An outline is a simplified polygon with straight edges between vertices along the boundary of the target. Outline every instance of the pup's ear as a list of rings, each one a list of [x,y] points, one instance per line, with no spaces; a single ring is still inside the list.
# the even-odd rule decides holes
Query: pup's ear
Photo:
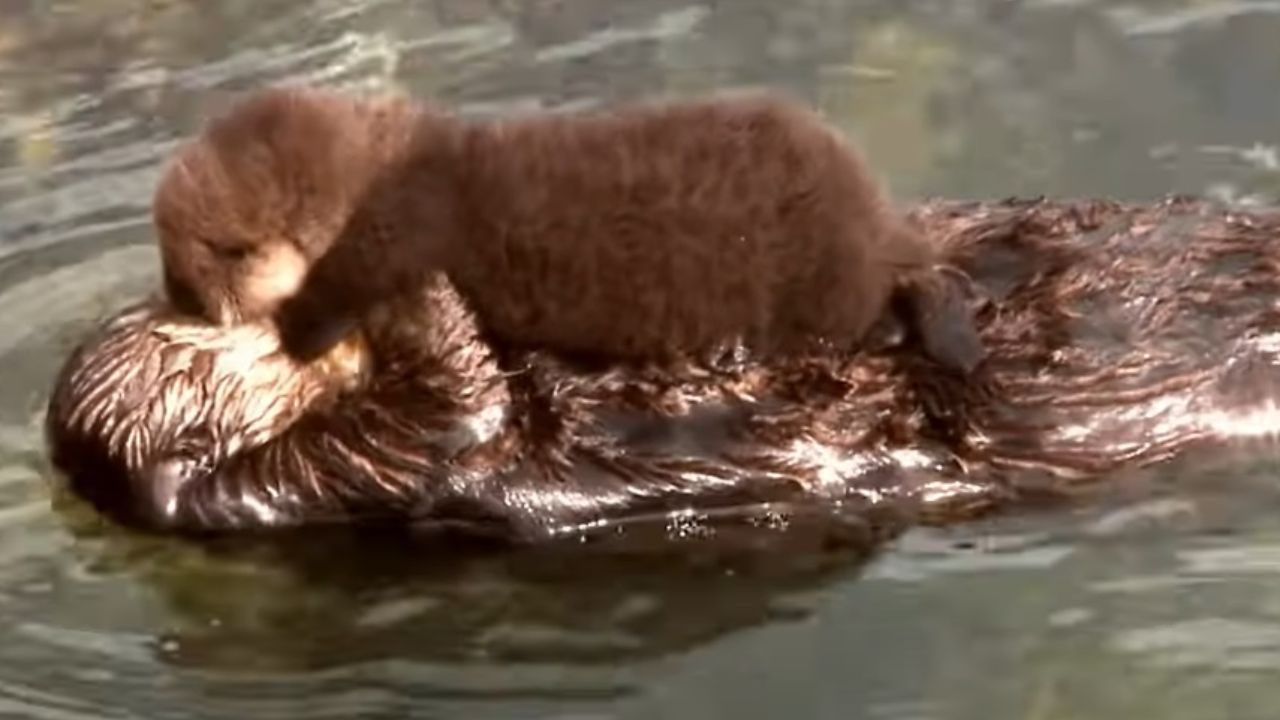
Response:
[[[897,292],[905,307],[907,324],[910,330],[918,339],[927,355],[942,366],[964,375],[972,373],[986,356],[985,348],[979,336],[970,299],[974,295],[972,281],[959,269],[948,267],[933,267],[908,274],[900,281]]]

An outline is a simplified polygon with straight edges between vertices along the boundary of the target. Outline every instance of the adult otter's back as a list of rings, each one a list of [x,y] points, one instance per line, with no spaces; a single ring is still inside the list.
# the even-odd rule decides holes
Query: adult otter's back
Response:
[[[947,519],[1027,497],[1055,493],[1114,469],[1162,460],[1187,449],[1280,431],[1275,405],[1280,396],[1280,214],[1230,212],[1199,202],[1171,201],[1148,207],[1096,202],[937,203],[919,209],[915,218],[988,297],[976,316],[990,359],[971,379],[937,373],[935,363],[908,343],[846,362],[830,357],[798,363],[751,364],[689,380],[625,370],[588,374],[534,353],[512,377],[496,371],[447,283],[433,286],[446,326],[428,335],[403,322],[406,336],[379,351],[406,350],[370,368],[367,382],[337,403],[323,403],[231,455],[158,442],[122,474],[144,488],[157,475],[175,483],[163,524],[182,530],[227,530],[355,521],[454,525],[526,541],[668,512],[743,513],[774,520],[799,507],[827,507],[861,518],[883,508]],[[49,418],[51,444],[64,469],[107,510],[127,500],[113,476],[89,474],[65,448],[96,448],[106,458],[133,432],[164,439],[172,419],[163,413],[134,413],[129,427],[106,433],[77,419],[116,411],[125,402],[156,405],[162,395],[112,393],[148,342],[136,334],[151,321],[138,315],[111,345],[91,339],[64,371]],[[192,363],[186,372],[193,380],[218,389],[219,364]],[[244,402],[243,388],[231,385],[207,395],[209,403]],[[209,327],[206,354],[218,357],[223,330]]]

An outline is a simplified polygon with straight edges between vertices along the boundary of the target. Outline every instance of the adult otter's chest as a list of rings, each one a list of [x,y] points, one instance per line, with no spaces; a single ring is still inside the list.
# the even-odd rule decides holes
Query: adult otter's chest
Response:
[[[634,109],[621,113],[545,117],[478,125],[471,129],[461,165],[461,235],[444,257],[450,277],[473,301],[488,328],[509,342],[632,357],[704,351],[741,339],[754,346],[783,347],[807,334],[857,340],[884,308],[893,274],[879,263],[894,220],[859,158],[813,115],[772,100],[736,100]]]

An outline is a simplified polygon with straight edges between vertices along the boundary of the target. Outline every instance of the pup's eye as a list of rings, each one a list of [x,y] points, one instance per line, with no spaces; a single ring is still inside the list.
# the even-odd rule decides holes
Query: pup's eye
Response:
[[[224,249],[223,254],[230,259],[240,260],[248,256],[251,252],[248,247],[233,247]]]
[[[220,259],[228,261],[240,261],[245,259],[252,254],[252,247],[245,245],[232,245],[208,243],[211,250]]]

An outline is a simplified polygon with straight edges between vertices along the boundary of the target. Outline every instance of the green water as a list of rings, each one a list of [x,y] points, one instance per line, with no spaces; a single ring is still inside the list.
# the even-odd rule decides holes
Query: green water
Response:
[[[898,196],[996,197],[1041,194],[1152,198],[1170,192],[1206,194],[1243,203],[1274,203],[1280,195],[1280,2],[1026,0],[713,0],[697,5],[664,0],[187,0],[0,0],[0,619],[0,718],[707,718],[1273,718],[1280,714],[1280,502],[1274,465],[1263,460],[1161,470],[1155,484],[1128,485],[1078,508],[909,534],[866,564],[784,545],[748,567],[675,558],[616,563],[530,554],[457,558],[443,548],[430,555],[367,559],[321,547],[304,563],[267,550],[197,548],[126,534],[65,499],[51,497],[38,429],[46,388],[70,343],[96,318],[156,286],[146,209],[159,166],[173,146],[230,93],[280,79],[401,88],[479,113],[592,104],[657,92],[693,93],[727,85],[776,84],[820,106],[860,143]]]

